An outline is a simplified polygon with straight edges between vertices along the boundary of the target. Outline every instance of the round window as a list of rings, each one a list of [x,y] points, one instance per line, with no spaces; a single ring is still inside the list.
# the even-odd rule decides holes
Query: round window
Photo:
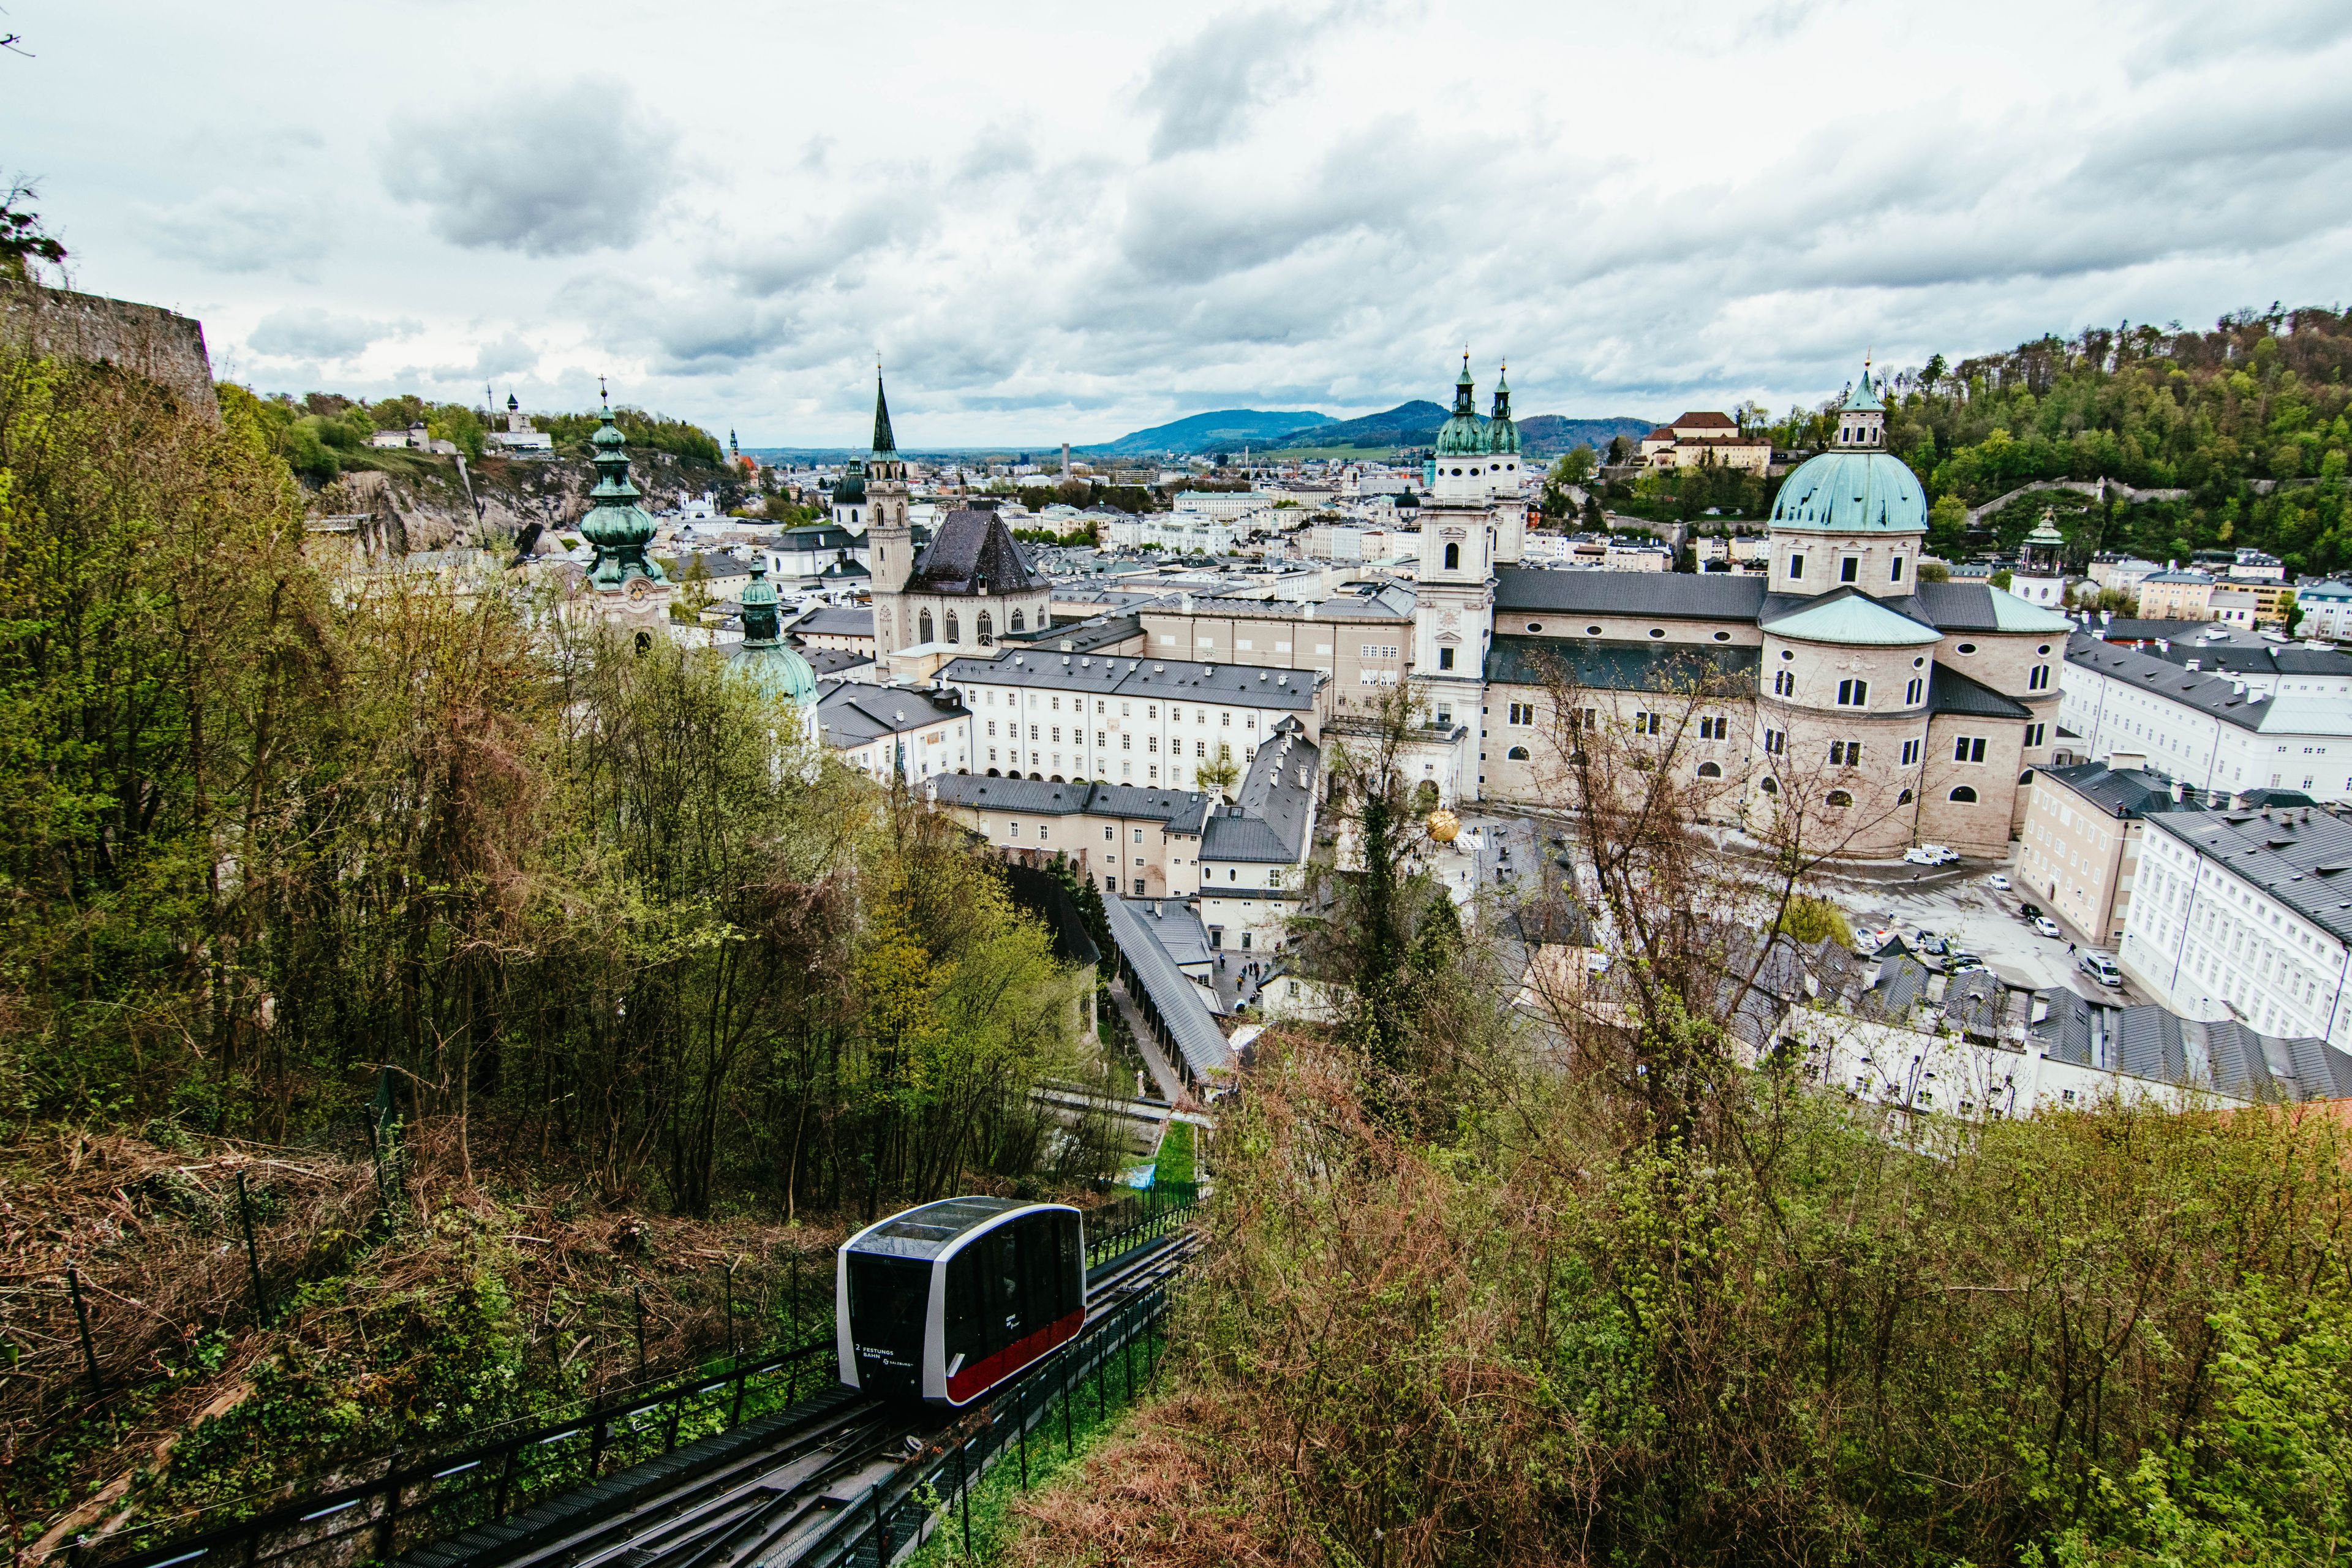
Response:
[[[1541,631],[1541,622],[1531,622],[1527,624],[1527,630],[1531,633],[1536,633]]]
[[[2052,652],[2051,645],[2044,644],[2038,647],[2037,653],[2042,656],[2047,656]]]
[[[1793,660],[1793,653],[1791,650],[1784,649],[1780,653],[1780,658],[1784,660]]]
[[[1731,633],[1719,630],[1714,634],[1714,640],[1719,642],[1728,642],[1731,638]]]
[[[1923,668],[1927,661],[1924,656],[1915,658],[1913,664],[1913,668]]]
[[[1653,628],[1647,633],[1652,639],[1663,639],[1666,635],[1663,628]]]
[[[1590,625],[1586,629],[1586,636],[1598,636],[1601,635],[1603,628],[1598,625]]]
[[[1956,645],[1956,652],[1963,656],[1973,655],[1977,650],[1977,645],[1968,642],[1963,642]]]

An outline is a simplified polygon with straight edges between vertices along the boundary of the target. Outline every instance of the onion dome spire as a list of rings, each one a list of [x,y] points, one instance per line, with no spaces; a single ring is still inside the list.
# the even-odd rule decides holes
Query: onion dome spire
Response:
[[[1492,415],[1486,427],[1487,449],[1490,454],[1517,454],[1520,450],[1520,437],[1511,415],[1506,364],[1498,372],[1498,378],[1494,395]]]
[[[645,552],[656,529],[653,519],[636,503],[643,498],[629,478],[630,459],[600,377],[601,424],[591,438],[592,458],[599,479],[589,494],[590,509],[582,521],[581,531],[595,550],[595,560],[588,574],[591,584],[604,591],[622,591],[632,578],[659,584],[667,581],[663,568]]]
[[[1435,449],[1439,457],[1483,455],[1486,450],[1486,434],[1484,423],[1475,409],[1475,386],[1469,367],[1468,352],[1465,347],[1462,369],[1457,379],[1453,413],[1439,430]]]

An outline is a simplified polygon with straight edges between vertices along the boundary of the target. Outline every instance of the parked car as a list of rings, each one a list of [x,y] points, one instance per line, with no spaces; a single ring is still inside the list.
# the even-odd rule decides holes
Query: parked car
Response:
[[[2094,952],[2085,952],[2078,957],[2078,969],[2104,985],[2120,987],[2124,983],[2121,972],[2108,954]]]
[[[2012,885],[2007,875],[1995,873],[1987,877],[1985,885],[1997,890],[2009,890]]]
[[[2038,934],[2046,938],[2058,939],[2063,937],[2063,930],[2054,921],[2044,915],[2036,915],[2031,921],[2032,927]]]
[[[1948,952],[1948,945],[1944,938],[1923,931],[1918,936],[1916,945],[1918,952],[1929,956],[1943,956]]]
[[[2040,906],[2030,902],[2022,902],[2020,906],[2019,912],[2021,920],[2031,922],[2043,916],[2044,912]]]
[[[1969,969],[1984,967],[1979,955],[1962,948],[1951,947],[1946,954],[1946,964],[1948,973],[1957,973]]]
[[[1915,846],[1906,851],[1903,857],[1905,862],[1916,865],[1930,866],[1940,864],[1939,860],[1931,854],[1927,846]]]

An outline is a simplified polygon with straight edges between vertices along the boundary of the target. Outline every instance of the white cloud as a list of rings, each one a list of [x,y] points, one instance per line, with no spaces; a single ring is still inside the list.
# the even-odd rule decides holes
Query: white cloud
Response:
[[[659,29],[617,0],[510,0],[484,28],[528,43],[529,79],[506,76],[520,53],[456,49],[446,22],[400,28],[330,7],[258,59],[185,8],[125,0],[123,15],[61,12],[26,91],[12,162],[46,177],[44,212],[71,236],[81,286],[194,310],[273,374],[376,394],[400,374],[443,396],[511,379],[543,406],[608,371],[629,397],[770,445],[856,441],[869,417],[872,355],[887,357],[902,438],[915,444],[1097,438],[1208,406],[1317,407],[1345,415],[1445,393],[1465,339],[1484,383],[1506,355],[1523,411],[1660,416],[1757,395],[1780,406],[1842,385],[1865,350],[1892,363],[1980,352],[2116,319],[2201,321],[2242,305],[2335,300],[2352,214],[2352,12],[2303,0],[1990,0],[1964,11],[1775,0],[1712,32],[1625,26],[1622,8],[1489,0],[1194,12],[1021,0],[984,8],[777,13],[751,0],[696,0]],[[129,96],[179,129],[161,142],[104,110]],[[399,369],[368,334],[407,322]]]

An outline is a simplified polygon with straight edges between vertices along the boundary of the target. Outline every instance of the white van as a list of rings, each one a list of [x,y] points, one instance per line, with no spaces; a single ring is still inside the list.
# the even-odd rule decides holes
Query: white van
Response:
[[[2078,969],[2103,985],[2120,987],[2124,983],[2124,978],[2112,958],[2105,954],[2095,952],[2084,952],[2078,957]]]

